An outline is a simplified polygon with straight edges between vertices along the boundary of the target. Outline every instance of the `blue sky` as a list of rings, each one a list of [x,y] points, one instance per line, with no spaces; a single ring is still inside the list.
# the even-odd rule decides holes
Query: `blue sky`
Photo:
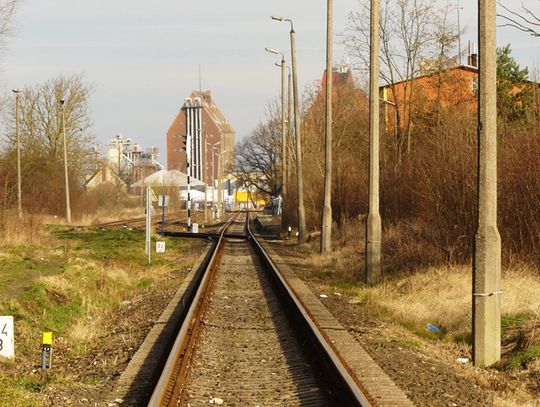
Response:
[[[198,68],[201,64],[203,89],[211,89],[215,99],[237,131],[238,137],[247,135],[264,116],[265,107],[279,91],[279,70],[272,65],[279,58],[264,52],[264,47],[280,48],[288,57],[289,49],[288,24],[271,21],[270,14],[281,14],[294,20],[297,36],[299,79],[301,87],[320,78],[325,64],[325,1],[297,0],[250,1],[246,0],[200,0],[196,1],[174,0],[92,0],[23,0],[15,18],[14,31],[0,64],[0,81],[4,95],[11,98],[10,89],[39,83],[60,74],[84,73],[85,79],[96,87],[91,102],[96,140],[102,144],[119,132],[146,146],[155,145],[161,149],[161,161],[165,163],[165,134],[187,94],[198,87]],[[509,29],[499,29],[498,44],[513,43],[514,54],[522,65],[531,65],[539,56],[539,40]],[[462,40],[463,45],[476,37],[476,2],[462,0],[462,26],[469,28]],[[334,0],[335,33],[344,31],[348,12],[358,7],[357,0]],[[344,59],[342,46],[336,43],[335,61]],[[527,0],[525,4],[540,4],[537,0]]]

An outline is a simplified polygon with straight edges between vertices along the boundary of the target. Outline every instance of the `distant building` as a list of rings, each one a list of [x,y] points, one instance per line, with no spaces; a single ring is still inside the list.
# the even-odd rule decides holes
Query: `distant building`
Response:
[[[464,112],[474,112],[477,106],[478,74],[478,67],[472,66],[460,65],[438,71],[434,71],[431,66],[423,65],[425,73],[412,79],[397,82],[380,87],[381,108],[386,125],[387,131],[394,132],[397,124],[403,129],[408,118],[420,115],[427,117],[437,115],[437,109],[448,109],[452,108]],[[414,98],[410,99],[413,91]]]
[[[87,180],[85,186],[89,189],[93,188],[103,183],[122,184],[122,188],[129,190],[131,185],[143,179],[149,175],[165,167],[158,162],[159,151],[157,147],[152,146],[144,152],[140,144],[136,143],[130,138],[125,138],[121,135],[118,135],[109,141],[107,148],[107,154],[104,160],[96,160],[98,168]],[[98,157],[99,153],[96,149],[96,154]]]
[[[191,176],[210,185],[213,179],[218,179],[220,174],[219,167],[223,168],[223,175],[227,174],[234,163],[235,131],[224,115],[214,102],[210,91],[201,92],[193,91],[189,96],[174,119],[167,133],[167,147],[168,169],[172,170],[176,169],[186,173],[186,162],[185,139],[189,131],[193,136],[192,141]]]

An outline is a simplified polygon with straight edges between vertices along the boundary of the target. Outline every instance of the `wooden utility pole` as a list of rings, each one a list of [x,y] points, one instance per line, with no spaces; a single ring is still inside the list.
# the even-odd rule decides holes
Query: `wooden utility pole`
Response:
[[[320,253],[325,254],[331,251],[331,238],[332,216],[331,196],[332,176],[332,87],[333,83],[332,48],[333,37],[332,32],[332,18],[333,0],[327,0],[327,24],[326,53],[326,112],[325,119],[326,123],[325,134],[325,165],[324,188],[324,199],[321,230]]]
[[[370,116],[369,121],[370,125],[369,142],[369,210],[366,227],[366,250],[365,279],[366,283],[372,285],[382,282],[381,259],[381,234],[382,236],[381,218],[379,210],[379,0],[371,0],[370,15],[370,92],[369,96],[370,100]]]
[[[501,241],[497,226],[497,130],[496,121],[497,117],[496,102],[496,0],[478,0],[479,62],[478,139],[478,222],[475,240],[473,275],[473,359],[475,366],[489,366],[500,360],[501,344]]]

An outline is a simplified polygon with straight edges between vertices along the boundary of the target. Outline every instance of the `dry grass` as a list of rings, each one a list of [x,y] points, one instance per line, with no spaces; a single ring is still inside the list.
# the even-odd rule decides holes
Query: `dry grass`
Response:
[[[0,226],[0,235],[4,245],[31,244],[43,244],[47,242],[50,237],[43,227],[44,223],[44,216],[28,214],[23,215],[22,220],[18,220],[15,213],[9,213],[5,212],[1,215],[2,219]]]
[[[86,226],[109,222],[114,221],[121,219],[127,219],[139,217],[144,216],[144,209],[140,208],[129,208],[119,207],[114,209],[106,209],[102,210],[98,209],[95,213],[84,214],[76,219],[76,223],[82,226]]]
[[[357,287],[352,294],[360,301],[374,303],[390,312],[392,321],[407,321],[419,326],[423,326],[429,322],[446,328],[449,333],[458,333],[463,330],[470,329],[471,319],[471,298],[472,276],[471,266],[465,265],[442,267],[433,267],[405,277],[392,279],[377,287]],[[539,270],[530,266],[521,265],[517,268],[504,271],[502,285],[504,292],[502,298],[502,310],[503,316],[512,315],[527,315],[534,314],[540,304],[540,285]]]

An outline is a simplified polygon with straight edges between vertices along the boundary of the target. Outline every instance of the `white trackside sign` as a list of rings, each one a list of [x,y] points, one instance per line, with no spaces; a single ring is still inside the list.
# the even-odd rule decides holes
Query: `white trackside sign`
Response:
[[[14,358],[14,327],[13,316],[0,316],[0,360],[10,360]]]

